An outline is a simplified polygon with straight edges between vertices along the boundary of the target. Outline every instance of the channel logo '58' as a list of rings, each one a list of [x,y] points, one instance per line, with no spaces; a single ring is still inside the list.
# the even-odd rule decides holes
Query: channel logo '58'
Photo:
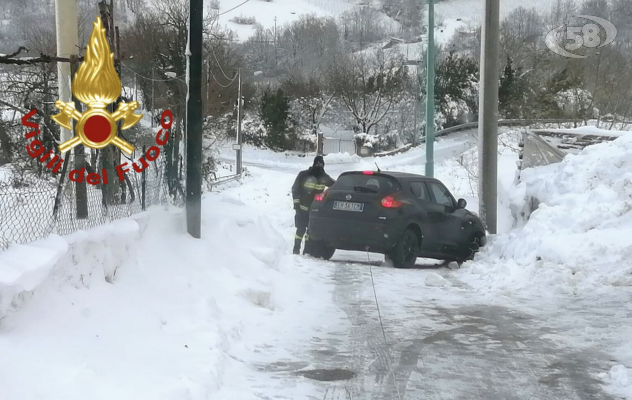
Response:
[[[587,55],[578,54],[572,52],[585,48],[601,48],[613,42],[617,34],[617,29],[611,22],[603,18],[587,15],[579,15],[573,17],[583,19],[588,21],[582,25],[576,26],[562,25],[552,30],[546,35],[545,42],[546,46],[553,52],[564,57],[575,58],[587,58]]]

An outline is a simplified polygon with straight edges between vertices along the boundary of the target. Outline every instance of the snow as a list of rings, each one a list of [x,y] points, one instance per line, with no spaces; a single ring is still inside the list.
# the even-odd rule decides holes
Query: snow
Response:
[[[632,399],[632,369],[621,365],[615,365],[610,370],[608,374],[604,374],[602,377],[608,384],[608,388],[612,393],[622,397],[624,399],[628,400]]]
[[[299,19],[301,15],[314,15],[320,17],[336,17],[351,8],[353,4],[349,2],[328,0],[275,0],[271,1],[251,0],[239,7],[245,0],[220,0],[219,14],[227,13],[219,16],[219,24],[227,27],[237,33],[239,40],[246,40],[255,33],[255,25],[242,25],[230,21],[236,17],[252,17],[266,29],[274,29],[276,23],[277,29]],[[237,6],[234,10],[228,11]]]
[[[446,25],[448,20],[455,20],[460,19],[469,21],[478,25],[482,24],[485,7],[485,3],[477,0],[449,0],[447,1],[436,2],[435,6],[435,13],[446,20]],[[550,0],[535,0],[531,1],[527,4],[520,0],[502,0],[500,6],[500,15],[501,19],[505,17],[517,8],[520,7],[534,8],[544,14],[548,13],[556,3]],[[581,0],[574,0],[575,3],[579,4]]]
[[[632,131],[627,131],[609,130],[598,128],[594,126],[582,126],[577,128],[565,129],[533,129],[532,132],[545,132],[560,133],[578,135],[587,135],[600,136],[619,137],[628,134],[632,134]]]
[[[632,282],[632,135],[627,135],[613,141],[588,147],[577,155],[569,155],[560,163],[522,171],[521,182],[510,194],[515,203],[524,202],[527,197],[536,197],[540,204],[523,227],[499,235],[492,239],[476,259],[462,270],[462,278],[470,285],[486,293],[533,296],[577,295],[584,293],[605,293],[618,287],[629,288]],[[525,204],[514,204],[518,209]]]
[[[288,252],[286,237],[277,230],[266,215],[229,194],[215,193],[204,197],[202,239],[193,239],[186,234],[182,210],[156,208],[136,217],[64,237],[55,236],[24,246],[14,246],[0,254],[0,289],[2,328],[0,347],[5,362],[0,364],[0,398],[28,400],[65,399],[193,399],[258,399],[260,380],[255,381],[251,364],[291,358],[281,345],[270,347],[275,341],[287,342],[296,337],[306,337],[316,326],[344,324],[336,312],[323,314],[321,304],[328,294],[315,274],[298,273]],[[318,392],[306,383],[278,390],[288,398],[301,398]],[[247,185],[243,185],[250,198],[254,197]]]

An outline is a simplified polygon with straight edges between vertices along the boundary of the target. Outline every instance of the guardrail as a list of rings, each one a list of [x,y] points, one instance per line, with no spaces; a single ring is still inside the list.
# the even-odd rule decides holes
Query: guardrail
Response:
[[[558,123],[569,123],[578,122],[577,120],[569,119],[535,119],[531,120],[523,119],[511,119],[507,120],[498,120],[498,126],[527,126],[535,124]],[[435,132],[435,137],[442,136],[447,134],[470,129],[474,128],[478,128],[478,121],[474,122],[458,125]],[[420,141],[425,142],[425,137]]]
[[[226,183],[240,179],[242,175],[240,174],[235,174],[233,175],[225,176],[210,183],[211,188],[214,187],[219,186]]]
[[[569,119],[537,119],[533,120],[519,119],[512,119],[508,120],[498,120],[498,126],[527,126],[535,124],[560,123],[569,123],[578,122],[577,120]],[[471,129],[478,128],[478,121],[474,122],[468,123],[458,125],[444,129],[435,132],[435,137],[440,137],[448,134]],[[380,157],[398,154],[405,152],[414,147],[410,143],[400,148],[384,152],[376,153],[375,156]],[[420,143],[425,143],[425,137],[422,137]]]

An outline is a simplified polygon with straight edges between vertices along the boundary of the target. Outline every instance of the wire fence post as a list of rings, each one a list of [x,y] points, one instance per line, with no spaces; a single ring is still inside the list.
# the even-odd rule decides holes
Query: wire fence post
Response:
[[[141,177],[141,207],[143,211],[146,211],[146,168],[142,170]],[[146,145],[143,145],[143,154],[146,154]]]
[[[77,219],[84,219],[88,218],[88,205],[86,180],[75,182],[76,208],[76,215]],[[85,166],[85,149],[83,145],[79,144],[74,149],[74,163],[75,169],[81,171]],[[71,55],[71,76],[73,81],[76,72],[78,68],[78,63],[77,56]],[[82,110],[82,106],[80,101],[73,94],[72,99],[77,110]],[[73,125],[73,131],[76,131],[76,121]],[[71,154],[69,151],[68,156],[69,158]],[[76,136],[76,132],[72,133]]]
[[[70,161],[68,156],[64,162],[61,171],[60,179],[58,185],[54,204],[53,209],[53,220],[56,220],[59,209],[64,184],[64,180],[66,175],[68,165]]]

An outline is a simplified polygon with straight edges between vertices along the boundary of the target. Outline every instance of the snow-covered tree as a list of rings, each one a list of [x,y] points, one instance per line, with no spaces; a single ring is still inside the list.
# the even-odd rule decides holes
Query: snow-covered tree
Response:
[[[387,55],[381,50],[361,52],[354,54],[343,54],[337,55],[328,72],[327,78],[337,98],[344,106],[352,116],[360,133],[370,134],[372,129],[388,114],[396,100],[402,96],[403,83],[407,79],[408,73],[404,63],[404,57],[397,52]]]

